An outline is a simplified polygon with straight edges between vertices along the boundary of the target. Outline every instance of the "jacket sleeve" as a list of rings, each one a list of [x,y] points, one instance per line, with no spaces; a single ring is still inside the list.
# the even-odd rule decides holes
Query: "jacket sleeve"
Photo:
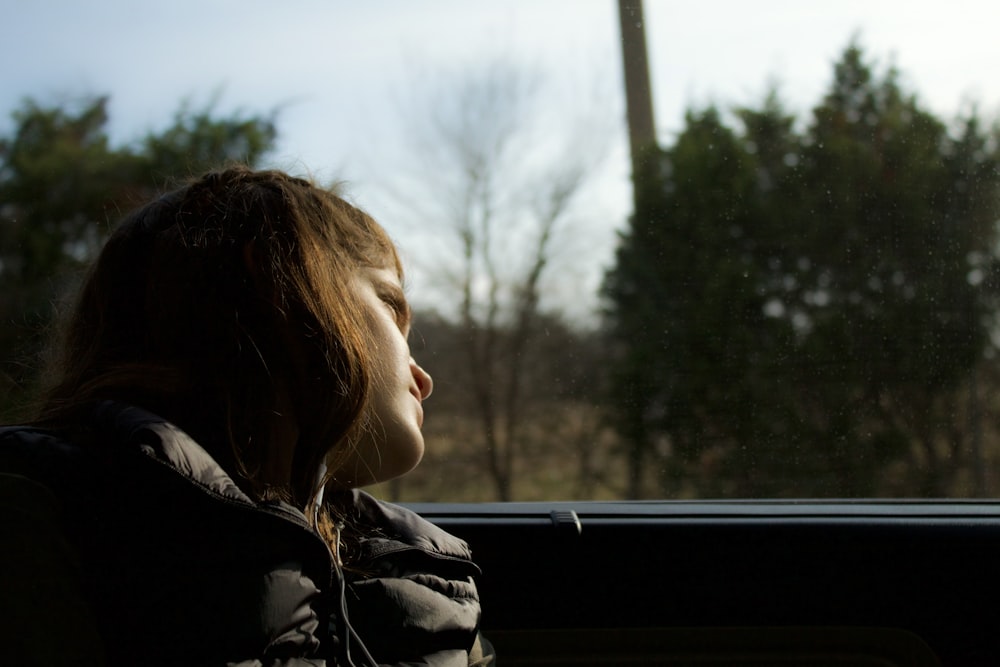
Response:
[[[0,524],[6,546],[0,550],[0,614],[0,652],[6,664],[83,665],[99,665],[104,663],[102,643],[94,617],[83,595],[79,559],[66,537],[61,523],[59,503],[50,490],[39,482],[11,472],[0,472]]]

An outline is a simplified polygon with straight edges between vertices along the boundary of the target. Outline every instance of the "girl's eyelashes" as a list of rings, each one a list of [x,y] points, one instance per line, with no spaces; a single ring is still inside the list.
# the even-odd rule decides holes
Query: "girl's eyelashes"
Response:
[[[401,330],[405,330],[409,323],[411,314],[409,305],[405,298],[400,291],[392,289],[385,289],[380,292],[379,297],[391,311],[394,319]]]
[[[392,313],[395,320],[399,320],[401,311],[401,307],[398,300],[391,296],[383,296],[382,300]]]

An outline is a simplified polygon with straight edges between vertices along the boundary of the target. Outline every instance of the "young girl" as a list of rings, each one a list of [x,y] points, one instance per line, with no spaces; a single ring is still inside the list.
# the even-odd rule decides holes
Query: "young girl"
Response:
[[[465,544],[404,509],[376,501],[358,487],[406,474],[423,454],[422,403],[431,393],[433,381],[408,353],[410,311],[401,289],[402,266],[391,240],[369,216],[328,191],[279,172],[235,168],[207,175],[131,213],[112,234],[83,284],[51,364],[51,382],[31,426],[0,429],[0,507],[6,542],[0,561],[0,651],[34,664],[449,665],[490,664],[478,637],[479,603],[472,578],[478,571]]]

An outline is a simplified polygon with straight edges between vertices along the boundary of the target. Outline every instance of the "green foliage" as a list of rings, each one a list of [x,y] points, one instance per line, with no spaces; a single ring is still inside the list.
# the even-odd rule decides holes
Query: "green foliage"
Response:
[[[100,246],[111,226],[126,210],[153,196],[162,186],[232,160],[256,164],[274,143],[276,132],[273,119],[239,114],[219,118],[210,106],[196,111],[183,104],[166,130],[149,134],[132,145],[113,147],[108,139],[108,97],[95,97],[75,106],[45,107],[30,99],[12,114],[14,128],[10,136],[0,138],[0,346],[4,351],[0,366],[0,417],[24,400],[37,370],[36,356],[57,299]]]
[[[636,210],[604,284],[608,324],[619,357],[613,392],[619,429],[630,443],[634,495],[641,495],[643,473],[654,463],[662,472],[663,492],[747,496],[909,494],[942,493],[947,479],[962,463],[963,436],[954,405],[984,353],[997,309],[994,285],[1000,165],[995,136],[982,130],[974,114],[953,131],[901,90],[894,70],[878,77],[853,44],[836,65],[832,87],[801,132],[772,93],[759,109],[738,109],[739,130],[726,125],[715,108],[687,115],[685,128],[670,148],[650,152],[636,180]],[[884,477],[886,470],[903,470],[903,481],[893,487]]]
[[[148,134],[142,142],[142,151],[144,167],[150,179],[175,178],[179,175],[197,174],[227,162],[241,162],[255,164],[271,149],[276,138],[276,128],[273,116],[269,117],[234,115],[228,118],[217,118],[212,108],[192,109],[186,101],[175,114],[172,125],[162,132]]]

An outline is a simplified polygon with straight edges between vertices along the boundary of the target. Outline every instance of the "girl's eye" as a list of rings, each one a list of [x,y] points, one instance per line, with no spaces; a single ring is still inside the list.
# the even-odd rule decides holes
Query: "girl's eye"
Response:
[[[398,314],[400,310],[400,306],[398,300],[391,295],[383,295],[380,297],[382,301],[393,313]]]
[[[393,317],[397,324],[402,329],[408,324],[409,316],[409,310],[406,303],[398,295],[390,294],[382,294],[381,299],[392,313]]]

